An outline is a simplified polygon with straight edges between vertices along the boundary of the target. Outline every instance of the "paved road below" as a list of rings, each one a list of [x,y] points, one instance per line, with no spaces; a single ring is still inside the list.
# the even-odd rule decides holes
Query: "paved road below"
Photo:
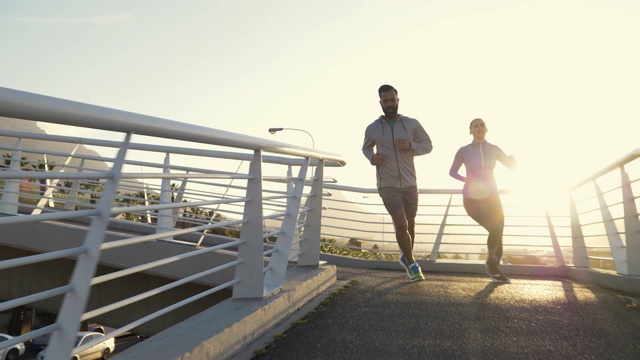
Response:
[[[255,360],[278,359],[548,359],[640,359],[640,308],[630,303],[633,299],[608,290],[563,279],[543,279],[513,278],[511,284],[491,283],[486,276],[471,275],[427,274],[427,282],[409,283],[404,272],[367,270],[338,268],[338,287],[356,280],[352,285],[333,295],[323,304],[292,327],[264,355],[254,356]]]

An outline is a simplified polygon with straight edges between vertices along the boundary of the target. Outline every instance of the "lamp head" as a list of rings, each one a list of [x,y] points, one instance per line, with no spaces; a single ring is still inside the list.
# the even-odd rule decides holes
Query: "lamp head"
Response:
[[[269,128],[268,130],[270,134],[274,134],[279,131],[281,131],[284,129],[282,128]]]

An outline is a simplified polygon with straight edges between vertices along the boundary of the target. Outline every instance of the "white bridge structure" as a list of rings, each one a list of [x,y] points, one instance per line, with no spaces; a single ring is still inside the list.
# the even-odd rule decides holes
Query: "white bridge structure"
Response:
[[[393,226],[375,190],[348,186],[348,176],[336,177],[347,164],[339,154],[184,123],[0,87],[0,151],[3,155],[0,172],[0,314],[19,308],[40,309],[57,315],[54,322],[41,326],[23,325],[21,333],[0,345],[4,348],[42,336],[49,336],[48,358],[65,359],[87,347],[74,349],[75,336],[82,323],[95,322],[114,328],[106,336],[114,338],[132,331],[150,338],[135,347],[153,346],[152,338],[166,331],[180,331],[198,318],[207,317],[211,332],[196,345],[186,343],[176,347],[178,352],[198,354],[194,347],[206,347],[207,356],[224,359],[335,282],[336,266],[400,270]],[[528,207],[506,190],[503,196],[506,215],[503,271],[508,274],[533,277],[560,276],[632,293],[640,293],[640,224],[637,209],[640,149],[635,149],[576,185],[568,192],[565,212]],[[464,214],[460,189],[420,189],[420,204],[416,230],[416,258],[426,272],[484,272],[486,232]],[[37,123],[48,123],[47,131],[32,131]],[[11,123],[29,124],[20,130],[4,125]],[[280,295],[281,308],[272,308]],[[127,349],[117,357],[127,359]]]

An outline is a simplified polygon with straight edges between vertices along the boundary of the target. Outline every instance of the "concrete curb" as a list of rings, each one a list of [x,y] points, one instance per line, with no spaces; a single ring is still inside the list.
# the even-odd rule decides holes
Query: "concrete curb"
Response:
[[[319,267],[296,267],[288,271],[285,283],[280,291],[265,298],[240,300],[229,299],[163,331],[115,356],[116,360],[143,359],[172,360],[177,359],[190,360],[213,359],[225,359],[242,348],[245,344],[250,343],[277,324],[280,320],[290,315],[336,282],[336,266],[324,265]]]
[[[486,267],[484,261],[475,261],[475,262],[459,260],[440,260],[436,262],[425,260],[417,260],[424,273],[461,273],[486,274]],[[338,255],[326,254],[321,254],[320,258],[328,263],[339,267],[343,267],[363,269],[388,270],[402,271],[403,270],[397,261],[385,260],[373,260],[347,257]],[[544,266],[522,265],[507,264],[501,266],[501,270],[507,275],[529,276],[550,277],[567,277],[567,268],[560,266]]]
[[[507,275],[542,278],[546,277],[555,278],[564,278],[586,284],[590,284],[623,292],[636,298],[640,298],[640,276],[621,275],[611,271],[582,268],[577,268],[573,266],[546,266],[506,264],[501,266],[503,273]],[[457,273],[486,274],[486,268],[483,261],[474,262],[450,260],[441,260],[434,262],[423,260],[417,260],[427,278],[429,273],[445,273],[450,274]],[[362,269],[403,271],[397,261],[381,260],[369,260],[329,254],[321,254],[320,259],[330,264],[340,267]]]

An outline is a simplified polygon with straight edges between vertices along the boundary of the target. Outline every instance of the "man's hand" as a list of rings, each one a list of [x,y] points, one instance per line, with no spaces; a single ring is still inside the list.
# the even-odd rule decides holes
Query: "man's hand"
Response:
[[[396,140],[395,143],[395,147],[399,149],[407,151],[411,148],[411,144],[410,141],[403,139],[399,140]]]
[[[373,161],[374,165],[378,166],[382,164],[383,160],[383,158],[382,156],[378,154],[374,154],[373,159]]]

